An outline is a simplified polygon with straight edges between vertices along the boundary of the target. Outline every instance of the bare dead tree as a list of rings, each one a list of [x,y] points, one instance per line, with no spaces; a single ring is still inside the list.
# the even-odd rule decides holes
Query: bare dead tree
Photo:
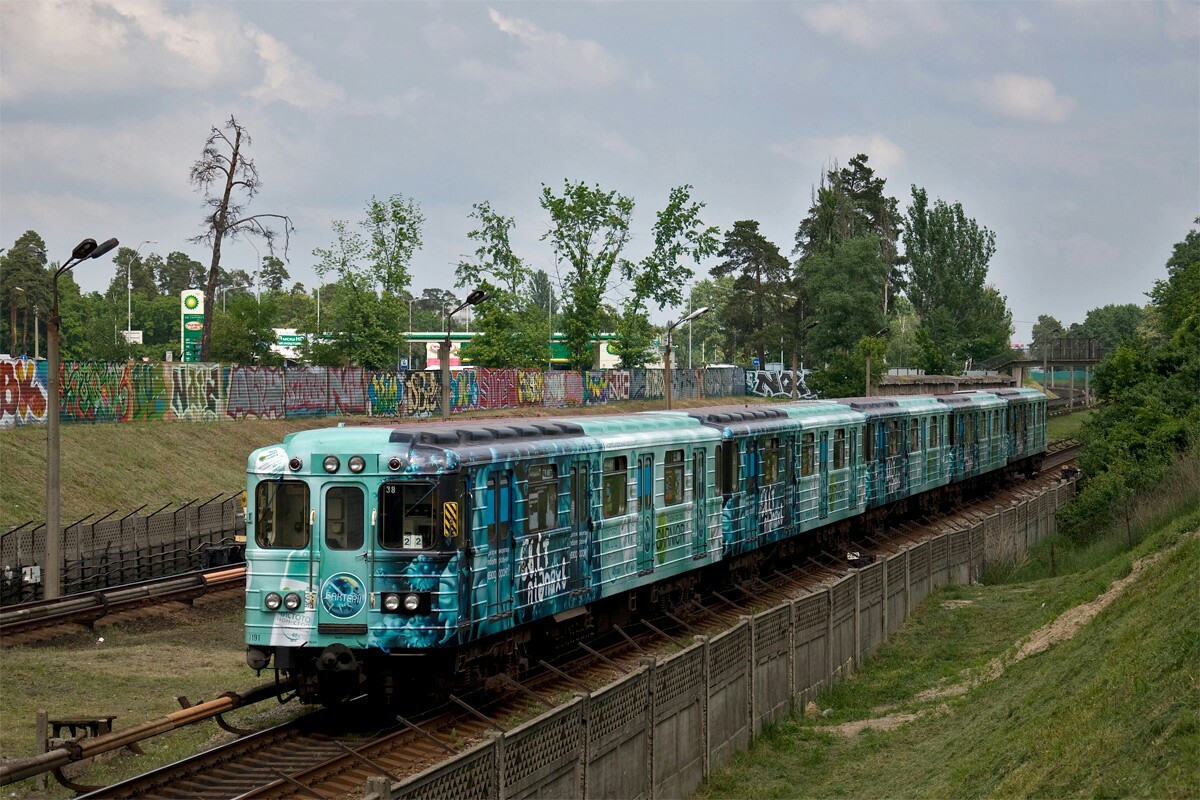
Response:
[[[204,326],[201,343],[201,361],[210,360],[211,335],[215,293],[219,275],[222,245],[225,239],[235,240],[241,237],[257,237],[264,241],[270,254],[275,255],[274,245],[277,233],[263,221],[274,218],[282,221],[284,242],[283,255],[286,261],[288,247],[294,227],[289,216],[275,213],[247,214],[245,209],[262,187],[255,163],[241,151],[252,143],[250,136],[232,114],[222,130],[213,126],[200,157],[191,168],[189,182],[205,195],[204,205],[209,210],[202,222],[203,232],[189,241],[212,245],[212,257],[205,289]],[[219,194],[212,191],[215,186],[221,188]]]

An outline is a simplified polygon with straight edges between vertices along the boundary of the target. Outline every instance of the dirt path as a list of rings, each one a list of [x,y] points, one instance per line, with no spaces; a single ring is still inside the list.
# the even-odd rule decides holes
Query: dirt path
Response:
[[[1107,607],[1148,568],[1175,549],[1171,548],[1147,556],[1136,561],[1128,575],[1112,582],[1106,591],[1092,600],[1066,610],[1027,638],[1016,642],[1014,654],[993,659],[977,673],[957,684],[922,691],[912,698],[918,702],[928,702],[964,695],[973,688],[1000,677],[1007,667],[1046,650],[1055,644],[1071,639],[1088,623]],[[890,714],[882,713],[895,706],[881,707],[874,710],[884,715],[831,726],[820,726],[815,729],[846,737],[854,736],[868,729],[885,731],[894,729],[922,717],[947,715],[953,712],[943,704],[934,709],[914,712]],[[815,704],[810,703],[805,714],[812,716]],[[962,605],[970,601],[955,601]]]

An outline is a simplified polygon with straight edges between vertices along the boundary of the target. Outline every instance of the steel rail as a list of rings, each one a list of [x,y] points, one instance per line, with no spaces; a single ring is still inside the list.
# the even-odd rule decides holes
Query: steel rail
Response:
[[[108,614],[151,602],[162,602],[179,599],[193,599],[213,590],[244,582],[246,568],[240,567],[221,567],[135,583],[103,590],[22,604],[0,610],[0,637],[42,627],[70,622],[90,623]]]

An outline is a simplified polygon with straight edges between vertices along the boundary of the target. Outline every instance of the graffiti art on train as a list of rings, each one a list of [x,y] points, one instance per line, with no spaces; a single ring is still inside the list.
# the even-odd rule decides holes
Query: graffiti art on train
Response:
[[[0,359],[0,427],[8,427],[17,425],[45,423],[47,410],[47,386],[45,362],[35,361],[24,357],[15,359]]]
[[[518,591],[519,601],[522,606],[529,606],[554,597],[566,591],[568,578],[567,559],[563,552],[554,552],[551,547],[551,535],[546,532],[526,536],[522,539],[518,564]]]

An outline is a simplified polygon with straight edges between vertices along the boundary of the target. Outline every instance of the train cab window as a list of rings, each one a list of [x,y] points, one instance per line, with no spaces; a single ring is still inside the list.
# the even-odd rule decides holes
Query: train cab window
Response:
[[[780,450],[778,438],[771,438],[765,442],[761,451],[762,466],[761,471],[763,486],[778,482],[780,478]]]
[[[297,549],[306,548],[309,543],[309,490],[305,483],[298,481],[268,481],[259,482],[255,491],[255,541],[258,546],[266,548]]]
[[[920,421],[917,419],[912,419],[909,424],[908,447],[909,452],[914,452],[920,449]]]
[[[625,515],[627,507],[628,465],[627,456],[605,458],[603,462],[603,471],[602,484],[603,500],[602,505],[603,515],[606,519]]]
[[[816,461],[815,435],[812,433],[803,433],[801,443],[801,477],[807,477],[811,476],[815,473]]]
[[[868,462],[874,460],[875,456],[876,436],[875,427],[874,423],[868,423],[865,429],[863,451],[864,461]]]
[[[528,470],[527,480],[528,484],[526,503],[528,519],[528,533],[536,533],[552,529],[558,526],[558,478],[556,465],[547,464],[545,465],[531,466]]]
[[[684,458],[684,453],[682,449],[667,451],[665,455],[664,468],[664,486],[663,493],[664,505],[675,505],[684,502],[684,481],[685,477]]]
[[[844,429],[838,429],[834,431],[833,444],[833,469],[843,469],[846,465],[846,433]]]
[[[379,543],[383,548],[412,550],[429,549],[434,546],[433,517],[434,483],[397,483],[384,483],[380,491],[379,514]]]
[[[335,486],[327,490],[325,497],[325,532],[324,541],[327,548],[334,550],[357,550],[362,548],[364,537],[364,494],[361,488],[349,486]]]

